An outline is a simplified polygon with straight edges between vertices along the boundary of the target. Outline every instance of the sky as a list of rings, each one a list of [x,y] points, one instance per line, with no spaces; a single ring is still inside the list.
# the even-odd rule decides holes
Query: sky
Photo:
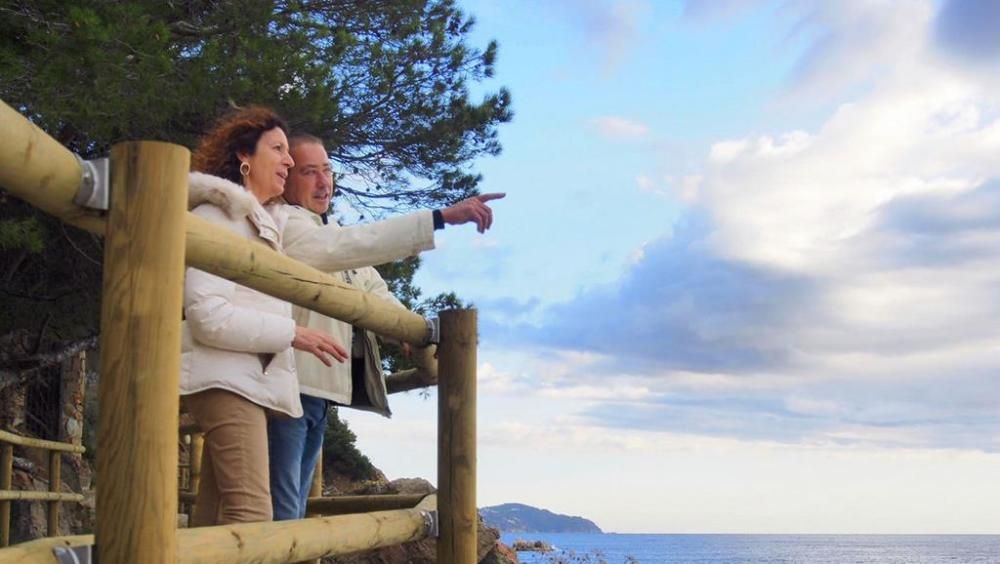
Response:
[[[478,389],[478,505],[518,502],[592,519],[605,531],[664,533],[1000,533],[1000,225],[1000,39],[1000,3],[914,0],[622,0],[462,0],[459,5],[478,21],[469,41],[481,47],[494,38],[500,45],[495,77],[475,87],[477,94],[506,86],[513,94],[514,121],[499,128],[504,153],[476,161],[484,192],[504,191],[508,198],[494,203],[495,225],[485,236],[463,226],[441,231],[416,280],[427,294],[454,290],[479,310]],[[436,477],[436,394],[413,394],[391,396],[393,419],[343,410],[361,448],[389,477]]]

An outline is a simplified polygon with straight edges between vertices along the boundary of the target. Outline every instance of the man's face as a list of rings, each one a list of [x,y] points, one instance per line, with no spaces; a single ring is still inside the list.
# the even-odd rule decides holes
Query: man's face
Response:
[[[302,206],[317,214],[324,214],[329,210],[330,202],[334,192],[333,174],[325,148],[321,144],[315,143],[302,143],[292,148],[290,152],[296,165],[291,169],[285,187],[284,197],[289,203]]]

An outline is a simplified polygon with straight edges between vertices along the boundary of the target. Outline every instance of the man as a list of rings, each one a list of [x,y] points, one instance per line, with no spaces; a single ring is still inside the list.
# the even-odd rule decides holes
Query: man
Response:
[[[492,225],[492,210],[485,203],[504,194],[486,194],[470,198],[443,210],[423,211],[369,224],[342,227],[326,219],[335,187],[328,155],[320,138],[300,133],[289,138],[290,152],[295,163],[286,181],[284,196],[289,218],[283,233],[284,250],[290,256],[326,272],[346,283],[402,306],[372,265],[400,259],[434,247],[433,232],[447,224],[475,223],[481,234]],[[355,330],[351,325],[296,306],[292,312],[297,324],[322,330],[343,343],[353,343],[352,362],[326,367],[318,359],[296,354],[296,363],[304,415],[300,419],[276,418],[269,421],[270,483],[275,520],[304,518],[313,471],[321,452],[329,402],[370,410],[390,416],[376,338],[370,331]]]

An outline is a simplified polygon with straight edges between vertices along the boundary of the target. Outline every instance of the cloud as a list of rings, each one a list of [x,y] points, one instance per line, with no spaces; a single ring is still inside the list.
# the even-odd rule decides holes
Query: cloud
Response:
[[[777,15],[786,18],[792,23],[783,48],[802,52],[792,73],[788,94],[782,101],[804,104],[833,101],[862,87],[868,87],[884,75],[918,60],[926,42],[930,22],[933,16],[933,3],[926,0],[911,0],[903,8],[896,2],[881,0],[844,0],[836,2],[820,0],[783,3]]]
[[[1000,19],[1000,3],[992,1],[945,0],[935,21],[934,34],[936,39],[945,51],[967,61],[993,63],[1000,62],[1000,36],[997,32],[997,23]]]
[[[549,378],[542,388],[547,396],[585,401],[577,414],[587,426],[813,445],[998,449],[1000,382],[995,376],[1000,357],[1000,201],[1000,96],[987,73],[971,73],[930,54],[931,4],[920,1],[907,11],[890,2],[803,3],[831,32],[819,49],[803,59],[816,67],[798,75],[803,84],[844,86],[864,79],[870,86],[836,105],[822,123],[810,129],[718,140],[691,181],[697,188],[682,219],[665,235],[644,245],[618,281],[539,310],[534,325],[516,327],[506,338],[531,346],[593,355],[593,363],[577,366],[572,379]],[[638,177],[639,189],[656,190],[661,185],[650,177]]]
[[[671,200],[677,200],[685,204],[692,204],[697,202],[700,195],[702,177],[698,175],[687,175],[678,179],[672,176],[666,176],[660,182],[646,175],[638,175],[635,180],[640,191]]]
[[[562,348],[623,356],[631,363],[644,363],[679,369],[743,371],[783,363],[788,355],[782,340],[773,338],[788,330],[802,312],[810,309],[816,290],[812,281],[803,276],[726,260],[712,255],[705,246],[706,224],[693,221],[679,227],[674,236],[644,246],[644,256],[618,285],[589,292],[568,303],[551,307],[542,327],[523,330],[537,342]]]
[[[611,73],[622,63],[641,37],[640,28],[652,9],[647,0],[627,0],[609,3],[598,0],[573,0],[561,2],[557,4],[565,17],[571,18],[584,34],[586,45],[597,47],[605,73]]]
[[[476,379],[479,392],[490,394],[508,394],[517,389],[516,380],[515,376],[507,372],[502,371],[489,362],[480,364],[477,368]]]
[[[875,256],[870,260],[879,260],[896,268],[935,268],[964,267],[975,268],[976,264],[985,263],[988,268],[997,257],[1000,246],[1000,180],[990,180],[974,189],[953,193],[935,193],[904,196],[894,199],[881,208],[875,224],[858,238],[867,240],[868,247]]]
[[[479,433],[478,442],[485,447],[496,446],[526,448],[539,452],[555,450],[576,449],[606,451],[618,451],[622,450],[641,451],[646,449],[649,441],[639,436],[614,432],[603,426],[589,426],[563,421],[544,426],[530,425],[516,422],[506,421],[499,423],[493,423],[483,426]]]
[[[799,378],[793,384],[771,388],[718,391],[714,393],[685,393],[669,390],[671,386],[654,386],[642,402],[623,397],[612,401],[594,402],[579,414],[587,425],[675,434],[685,434],[750,441],[764,441],[813,446],[932,447],[974,449],[996,452],[1000,447],[995,437],[1000,418],[986,401],[969,404],[971,392],[959,401],[942,398],[945,388],[936,376],[917,375],[911,382],[876,378],[870,380],[831,378],[812,383],[809,378]],[[994,398],[1000,390],[993,382],[975,381],[981,377],[962,376],[950,381],[951,386],[971,385],[976,392]]]
[[[435,238],[435,253],[426,255],[425,262],[434,264],[442,279],[448,281],[447,287],[459,287],[461,281],[471,279],[494,278],[504,269],[509,267],[511,249],[491,234],[472,237],[462,237],[461,230],[447,231]]]
[[[683,8],[683,18],[700,23],[711,23],[737,16],[752,6],[755,0],[685,0]]]
[[[470,244],[471,248],[482,249],[498,248],[502,246],[500,242],[495,238],[489,235],[474,238]]]
[[[557,399],[588,400],[642,400],[649,397],[651,393],[647,387],[643,386],[624,385],[619,383],[600,386],[593,385],[553,387],[540,390],[539,395],[550,398]]]
[[[612,116],[602,116],[591,120],[590,124],[596,131],[604,137],[612,140],[631,139],[636,139],[644,137],[648,134],[649,129],[646,125],[620,117]]]

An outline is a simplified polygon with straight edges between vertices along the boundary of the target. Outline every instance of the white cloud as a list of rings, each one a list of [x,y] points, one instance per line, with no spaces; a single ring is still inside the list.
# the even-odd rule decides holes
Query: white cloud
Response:
[[[544,397],[559,399],[585,400],[622,401],[636,401],[651,398],[651,392],[647,387],[626,385],[615,382],[604,386],[590,385],[582,385],[576,386],[572,385],[540,389],[539,394]]]
[[[615,140],[630,139],[636,139],[644,137],[648,134],[649,128],[644,124],[621,117],[613,116],[601,116],[591,120],[591,125],[603,136],[609,139]]]
[[[642,261],[645,256],[646,243],[644,242],[643,244],[635,248],[628,256],[626,260],[627,264],[634,265]]]
[[[479,438],[482,445],[524,448],[538,452],[557,450],[599,449],[604,450],[641,450],[647,448],[649,442],[638,434],[628,433],[616,433],[606,428],[555,421],[545,425],[531,425],[518,422],[505,421],[500,423],[483,426],[479,432]]]
[[[921,64],[920,58],[926,56],[925,48],[930,35],[930,26],[934,12],[933,2],[926,0],[910,0],[903,6],[892,0],[843,0],[836,2],[819,0],[783,3],[783,11],[793,21],[785,49],[805,48],[799,61],[785,103],[812,103],[838,99],[857,87],[880,81],[884,74],[897,71],[902,67]]]
[[[732,17],[740,13],[748,8],[753,4],[755,0],[685,0],[683,16],[690,20],[701,23],[709,23]]]
[[[916,2],[909,13],[892,2],[804,3],[806,12],[829,29],[821,49],[804,59],[817,67],[800,76],[799,96],[822,84],[834,90],[863,78],[872,84],[833,108],[828,118],[813,129],[722,140],[710,147],[703,168],[680,182],[641,175],[636,180],[640,190],[655,192],[678,183],[694,205],[668,236],[648,244],[617,285],[592,290],[550,310],[545,328],[524,336],[552,346],[601,353],[600,362],[577,372],[572,380],[549,379],[545,394],[589,400],[579,411],[591,425],[801,444],[849,444],[996,449],[1000,420],[991,407],[1000,401],[1000,385],[988,376],[1000,360],[999,300],[1000,258],[1000,99],[990,77],[970,73],[937,57],[929,43],[932,10],[927,2]],[[658,381],[641,381],[635,374],[646,374]],[[645,390],[633,398],[621,390]]]
[[[689,205],[697,203],[701,193],[702,176],[695,174],[683,176],[678,179],[671,175],[666,175],[659,181],[644,174],[636,177],[636,183],[640,192],[651,194],[657,197],[679,201],[684,204]]]
[[[639,31],[651,10],[649,0],[625,0],[608,3],[600,0],[572,0],[558,3],[565,17],[571,18],[580,28],[583,33],[588,47],[595,46],[599,49],[598,56],[606,75],[614,72],[633,48],[641,35]]]
[[[494,237],[488,234],[471,239],[469,246],[475,249],[488,249],[499,248],[501,245],[499,241]]]
[[[678,192],[680,200],[685,203],[690,204],[696,203],[700,197],[703,178],[701,175],[688,175],[681,178],[678,184]]]
[[[978,124],[976,105],[988,101],[980,98],[976,86],[957,76],[932,66],[889,77],[873,94],[854,103],[842,105],[815,135],[798,132],[776,139],[762,137],[717,143],[712,149],[702,185],[702,196],[714,221],[713,248],[723,256],[779,268],[806,272],[821,269],[843,270],[845,255],[852,252],[843,243],[864,230],[883,204],[902,196],[971,189],[996,170],[996,123]],[[962,155],[954,147],[978,147]],[[942,121],[945,114],[960,118]]]
[[[477,369],[477,389],[480,393],[495,394],[508,394],[518,389],[515,377],[510,373],[497,369],[492,363],[486,362],[480,364]]]

